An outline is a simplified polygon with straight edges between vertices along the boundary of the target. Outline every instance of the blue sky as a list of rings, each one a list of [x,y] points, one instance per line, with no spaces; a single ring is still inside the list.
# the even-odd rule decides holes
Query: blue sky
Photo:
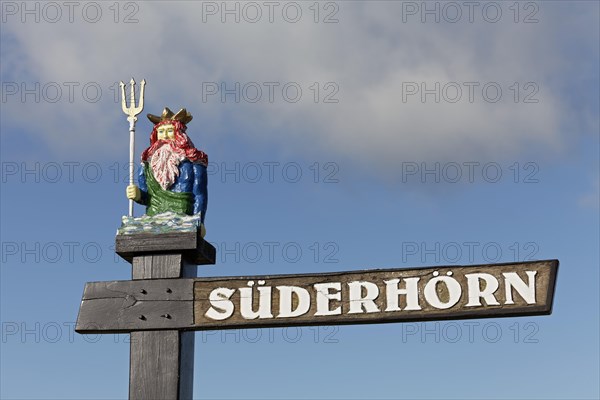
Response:
[[[147,79],[144,114],[186,107],[194,116],[187,133],[210,156],[207,239],[218,248],[218,265],[198,269],[201,276],[276,274],[517,261],[557,258],[561,261],[552,316],[441,322],[196,333],[195,399],[486,398],[599,398],[599,363],[599,7],[597,2],[480,2],[471,10],[461,2],[275,2],[272,10],[262,2],[78,2],[72,10],[61,3],[1,2],[1,228],[0,311],[1,327],[0,397],[10,399],[119,399],[127,397],[129,344],[126,335],[82,336],[72,332],[85,282],[130,279],[130,266],[113,255],[114,234],[128,206],[124,194],[127,177],[128,145],[127,123],[114,94],[119,80]],[[147,144],[151,122],[140,117],[136,134],[136,159]]]

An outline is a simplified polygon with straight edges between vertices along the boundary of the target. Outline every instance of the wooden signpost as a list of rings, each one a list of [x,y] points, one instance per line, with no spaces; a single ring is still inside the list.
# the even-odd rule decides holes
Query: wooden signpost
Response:
[[[207,154],[195,148],[185,132],[193,116],[183,108],[177,114],[166,108],[160,116],[147,114],[154,127],[150,137],[150,146],[142,154],[142,169],[138,180],[139,186],[134,185],[134,137],[137,115],[142,111],[145,79],[142,83],[139,106],[135,100],[134,82],[132,78],[129,108],[126,104],[125,84],[121,82],[122,110],[128,116],[130,140],[129,185],[125,191],[129,200],[129,216],[123,218],[123,224],[116,238],[116,252],[132,264],[132,280],[86,283],[76,327],[78,333],[131,333],[129,399],[192,399],[195,330],[322,325],[364,324],[451,319],[481,318],[551,314],[558,260],[488,265],[454,266],[407,269],[370,270],[314,274],[211,278],[196,278],[197,265],[215,264],[216,249],[203,239],[207,199]],[[133,202],[146,205],[146,214],[139,218],[133,217]]]
[[[197,234],[186,233],[117,235],[116,253],[132,263],[132,281],[93,282],[86,283],[76,327],[78,333],[131,333],[130,384],[129,399],[192,399],[193,375],[194,331],[200,330],[321,325],[368,324],[396,322],[543,315],[551,314],[558,264],[557,260],[484,265],[431,267],[412,269],[390,269],[310,274],[211,278],[196,278],[196,264],[215,264],[215,248]]]

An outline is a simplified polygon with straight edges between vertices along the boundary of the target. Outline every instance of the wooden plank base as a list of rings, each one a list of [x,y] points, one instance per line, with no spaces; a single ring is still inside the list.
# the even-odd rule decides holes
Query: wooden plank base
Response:
[[[215,264],[216,254],[216,248],[202,238],[199,230],[196,232],[175,232],[159,234],[144,233],[127,235],[117,235],[115,245],[116,253],[129,262],[133,262],[133,257],[145,254],[182,254],[188,263],[198,265],[210,265]]]

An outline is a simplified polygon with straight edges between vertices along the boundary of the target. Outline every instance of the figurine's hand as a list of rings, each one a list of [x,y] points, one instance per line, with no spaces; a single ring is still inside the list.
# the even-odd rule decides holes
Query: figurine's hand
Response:
[[[138,202],[141,200],[141,193],[139,187],[138,187],[134,185],[129,185],[126,190],[126,194],[128,199]]]
[[[200,229],[201,227],[201,237],[204,238],[206,234],[206,229],[204,224],[201,224]]]

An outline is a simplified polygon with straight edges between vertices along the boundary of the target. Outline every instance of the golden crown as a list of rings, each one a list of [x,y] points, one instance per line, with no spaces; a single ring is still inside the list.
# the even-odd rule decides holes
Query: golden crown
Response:
[[[155,125],[163,121],[170,120],[175,120],[179,121],[185,125],[191,121],[193,117],[185,108],[180,109],[175,115],[168,107],[165,107],[163,111],[161,116],[157,116],[152,114],[147,114],[148,119]]]

